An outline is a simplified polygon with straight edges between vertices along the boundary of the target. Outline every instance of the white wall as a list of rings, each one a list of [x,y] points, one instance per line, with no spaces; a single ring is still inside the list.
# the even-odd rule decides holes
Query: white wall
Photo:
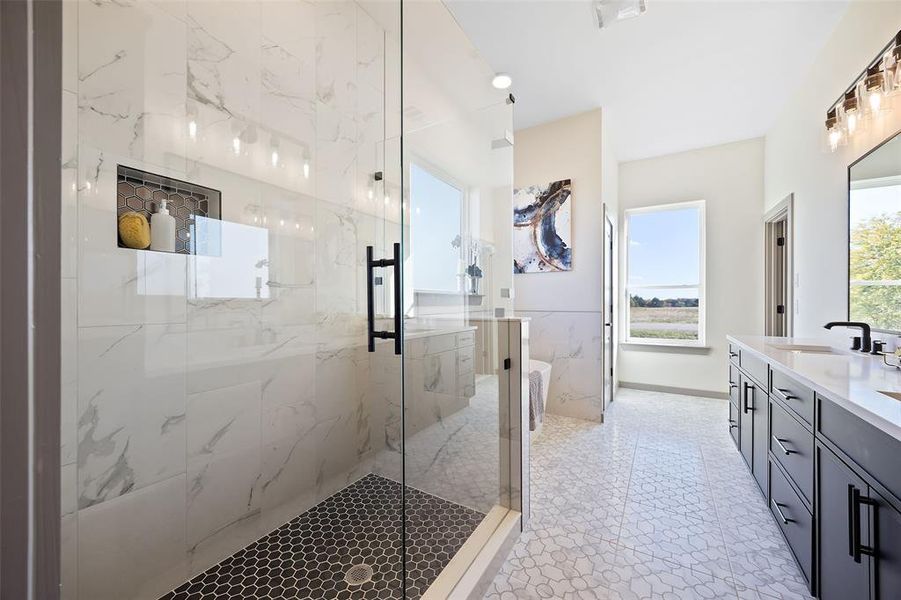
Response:
[[[619,173],[619,205],[621,212],[631,208],[698,200],[706,200],[706,252],[707,350],[622,345],[619,352],[618,378],[620,382],[683,388],[713,392],[726,392],[727,334],[760,334],[763,330],[763,138],[739,142],[643,160],[621,163]],[[620,263],[620,278],[621,307],[625,299],[625,265]]]
[[[901,127],[901,106],[897,101],[894,112],[858,135],[846,146],[833,153],[824,150],[823,137],[825,113],[835,100],[901,27],[901,2],[856,2],[852,4],[818,56],[800,87],[766,136],[765,185],[765,203],[769,208],[791,192],[795,195],[794,235],[795,239],[794,252],[796,284],[795,336],[821,336],[827,334],[821,326],[828,321],[844,319],[847,315],[847,166]],[[847,333],[838,331],[832,334],[843,343]]]
[[[616,158],[604,149],[609,146],[603,133],[601,109],[591,111],[516,132],[514,159],[514,188],[568,178],[572,180],[572,230],[573,269],[568,272],[517,274],[514,278],[516,311],[518,315],[532,317],[530,357],[548,362],[553,365],[547,412],[600,421],[602,409],[602,293],[603,203],[607,202],[615,207]]]

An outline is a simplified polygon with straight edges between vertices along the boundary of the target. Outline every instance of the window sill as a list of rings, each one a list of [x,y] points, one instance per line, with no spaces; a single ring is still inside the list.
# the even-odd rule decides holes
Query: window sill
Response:
[[[659,352],[692,353],[701,354],[710,352],[712,348],[704,343],[690,343],[675,341],[670,342],[666,341],[623,341],[619,344],[626,350]]]

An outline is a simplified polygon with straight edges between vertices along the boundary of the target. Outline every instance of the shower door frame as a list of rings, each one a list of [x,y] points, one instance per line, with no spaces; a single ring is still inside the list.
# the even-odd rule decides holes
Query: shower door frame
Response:
[[[62,0],[9,0],[0,3],[0,76],[5,83],[0,94],[0,175],[5,189],[0,211],[0,265],[3,279],[0,319],[0,458],[0,596],[12,598],[57,600],[59,596],[60,552],[60,209],[60,187],[62,31]]]

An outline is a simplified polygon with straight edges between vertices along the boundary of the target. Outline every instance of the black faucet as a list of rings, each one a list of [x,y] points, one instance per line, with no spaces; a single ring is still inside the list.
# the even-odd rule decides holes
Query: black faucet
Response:
[[[836,326],[848,327],[852,327],[861,329],[862,335],[860,351],[865,353],[871,351],[871,329],[869,324],[862,322],[852,322],[830,322],[823,326],[825,329],[831,329]]]

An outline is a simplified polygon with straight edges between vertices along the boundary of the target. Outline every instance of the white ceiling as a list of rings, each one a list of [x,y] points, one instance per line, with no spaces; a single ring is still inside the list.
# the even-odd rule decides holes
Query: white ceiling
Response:
[[[765,135],[846,9],[848,0],[768,1],[696,1],[650,0],[647,14],[635,19],[618,22],[602,30],[596,27],[591,0],[445,0],[465,32],[494,69],[512,74],[517,129],[599,107],[605,109],[617,157],[621,162]]]

